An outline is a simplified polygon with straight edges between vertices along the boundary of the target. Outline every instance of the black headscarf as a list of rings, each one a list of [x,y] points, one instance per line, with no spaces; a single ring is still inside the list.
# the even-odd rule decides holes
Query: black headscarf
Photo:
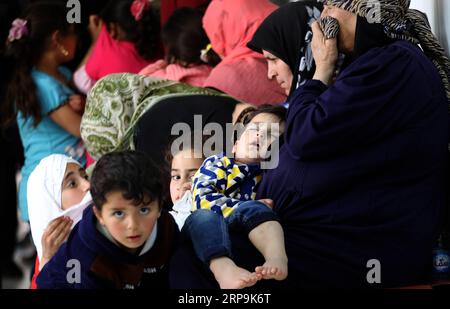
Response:
[[[368,51],[373,48],[385,46],[394,42],[397,39],[390,38],[384,33],[384,28],[381,24],[377,23],[369,23],[366,18],[360,17],[362,16],[357,16],[357,22],[355,36],[355,44],[353,52],[351,56],[354,58],[356,58],[362,55]]]
[[[311,48],[312,34],[311,26],[314,21],[319,19],[323,6],[316,1],[301,1],[287,4],[281,7],[268,16],[260,26],[247,46],[251,49],[262,54],[262,50],[266,50],[286,63],[290,68],[293,74],[293,80],[290,95],[294,92],[297,87],[305,80],[313,77],[315,70],[315,66]]]

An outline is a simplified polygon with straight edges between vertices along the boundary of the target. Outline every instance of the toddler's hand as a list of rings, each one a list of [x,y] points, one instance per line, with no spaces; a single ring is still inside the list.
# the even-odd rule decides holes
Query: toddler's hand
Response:
[[[270,199],[260,199],[262,200],[257,200],[260,202],[264,204],[271,209],[273,209],[274,205],[274,201]]]

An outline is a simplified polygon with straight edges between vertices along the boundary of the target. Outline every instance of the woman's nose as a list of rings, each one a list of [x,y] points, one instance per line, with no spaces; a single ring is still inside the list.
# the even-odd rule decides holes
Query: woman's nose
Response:
[[[268,79],[271,80],[272,80],[273,77],[276,76],[276,73],[274,69],[272,64],[270,62],[268,65]]]

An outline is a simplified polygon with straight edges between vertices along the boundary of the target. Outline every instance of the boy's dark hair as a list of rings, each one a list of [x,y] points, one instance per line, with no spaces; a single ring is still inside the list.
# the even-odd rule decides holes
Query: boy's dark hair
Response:
[[[66,8],[64,4],[49,0],[33,3],[26,8],[21,18],[27,21],[27,27],[29,34],[11,42],[7,42],[5,48],[5,57],[10,64],[11,75],[9,79],[6,96],[6,103],[3,110],[4,119],[2,119],[2,123],[7,126],[14,122],[17,112],[21,112],[24,118],[33,118],[33,126],[37,126],[40,122],[42,118],[40,106],[36,92],[36,87],[31,74],[33,68],[41,57],[48,43],[53,32],[59,30],[63,36],[75,31],[76,27],[68,23],[66,18],[67,14]]]
[[[202,26],[202,19],[204,14],[203,10],[186,7],[175,10],[175,11],[164,26],[162,30],[162,40],[165,48],[166,60],[170,64],[175,63],[188,65],[193,64],[202,64],[201,55],[201,51],[207,47],[209,40]],[[217,62],[209,61],[207,63],[213,66],[217,64]]]
[[[143,153],[131,151],[116,152],[105,155],[97,162],[91,178],[91,186],[90,191],[96,208],[101,210],[106,201],[106,194],[118,191],[122,192],[123,196],[126,200],[132,200],[134,205],[138,206],[142,204],[148,205],[154,201],[158,201],[159,206],[161,209],[165,187],[162,182],[160,172],[157,166]]]
[[[160,50],[160,20],[159,13],[154,6],[145,10],[140,20],[137,22],[131,12],[131,6],[134,0],[110,0],[101,13],[101,16],[106,25],[110,23],[117,23],[126,34],[126,40],[133,42],[139,54],[145,59],[149,60],[155,58]]]

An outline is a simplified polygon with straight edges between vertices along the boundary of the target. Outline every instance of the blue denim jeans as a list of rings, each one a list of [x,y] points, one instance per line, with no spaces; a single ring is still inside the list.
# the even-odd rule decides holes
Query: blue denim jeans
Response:
[[[200,209],[196,211],[188,217],[181,232],[186,234],[192,241],[195,252],[202,262],[208,265],[211,259],[223,256],[232,257],[231,250],[231,244],[228,232],[228,228],[235,230],[242,230],[247,234],[256,227],[261,224],[268,221],[278,221],[277,215],[268,207],[261,202],[252,200],[241,204],[235,209],[229,217],[225,218],[221,215],[209,210]]]

